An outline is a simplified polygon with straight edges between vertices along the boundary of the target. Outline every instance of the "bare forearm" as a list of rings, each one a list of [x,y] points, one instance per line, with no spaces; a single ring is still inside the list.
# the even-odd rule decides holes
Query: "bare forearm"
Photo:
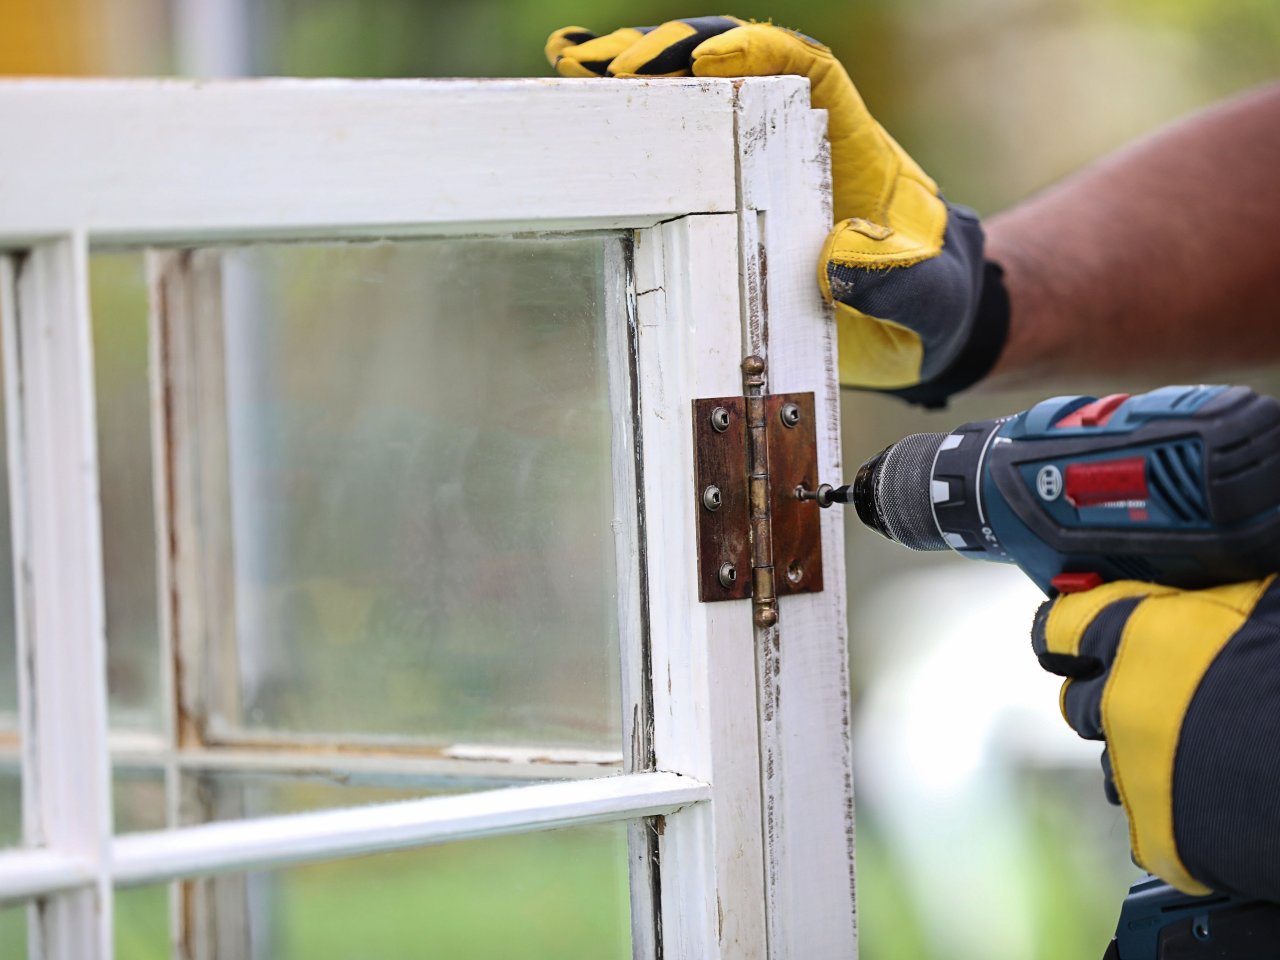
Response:
[[[1216,366],[1280,359],[1280,83],[1214,107],[1108,157],[987,223],[989,257],[1004,265],[1012,308],[1009,342],[989,381],[999,387],[1057,374],[1143,372],[1210,376]]]

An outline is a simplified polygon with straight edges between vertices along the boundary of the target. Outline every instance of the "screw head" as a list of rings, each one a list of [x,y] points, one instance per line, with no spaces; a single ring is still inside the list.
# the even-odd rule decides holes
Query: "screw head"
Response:
[[[737,576],[736,568],[734,564],[729,562],[724,562],[720,567],[718,573],[718,578],[721,585],[726,589],[732,588],[736,582]]]
[[[722,506],[723,500],[721,490],[716,485],[709,485],[704,489],[701,499],[704,508],[715,513]]]
[[[797,584],[802,580],[804,573],[803,566],[797,561],[792,561],[787,568],[786,574],[789,581],[793,584]]]
[[[724,432],[728,428],[730,421],[730,414],[726,407],[718,406],[711,411],[710,420],[713,429],[717,432]]]
[[[796,426],[799,422],[801,418],[801,414],[799,406],[794,403],[787,403],[782,406],[780,410],[780,418],[785,427],[790,428]]]

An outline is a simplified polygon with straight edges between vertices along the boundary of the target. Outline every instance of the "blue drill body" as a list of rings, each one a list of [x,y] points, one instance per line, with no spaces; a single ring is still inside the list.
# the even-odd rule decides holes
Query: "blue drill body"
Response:
[[[1016,563],[1049,597],[1117,579],[1137,579],[1192,589],[1256,578],[1280,570],[1280,402],[1237,386],[1168,387],[1135,396],[1052,398],[1012,417],[964,425],[941,439],[929,469],[928,488],[932,524],[945,545],[967,557]]]

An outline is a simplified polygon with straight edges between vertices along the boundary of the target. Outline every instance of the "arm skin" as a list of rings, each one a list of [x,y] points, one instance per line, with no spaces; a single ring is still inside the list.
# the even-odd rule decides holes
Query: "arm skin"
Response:
[[[1219,368],[1280,360],[1280,84],[1273,84],[1210,108],[1111,155],[988,222],[987,256],[1004,266],[1011,305],[1010,335],[1005,351],[986,383],[998,389],[1065,374],[1165,374],[1212,377]]]

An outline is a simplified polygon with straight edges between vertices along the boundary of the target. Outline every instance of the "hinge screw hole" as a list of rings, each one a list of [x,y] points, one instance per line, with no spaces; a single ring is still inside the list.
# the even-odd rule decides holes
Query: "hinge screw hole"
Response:
[[[733,563],[727,562],[721,565],[718,572],[718,579],[723,588],[730,589],[735,585],[737,578],[736,566]]]
[[[703,490],[701,501],[702,500],[703,507],[712,512],[719,510],[722,505],[723,501],[721,490],[716,485],[710,485]]]
[[[792,561],[787,568],[787,577],[790,582],[797,585],[802,579],[804,574],[803,567],[798,561]]]
[[[787,403],[782,406],[780,412],[780,418],[783,424],[788,428],[795,427],[799,422],[801,418],[801,414],[799,406],[794,403]]]
[[[710,421],[713,428],[716,432],[723,432],[727,430],[730,422],[730,414],[727,408],[721,406],[714,408],[710,416]]]

